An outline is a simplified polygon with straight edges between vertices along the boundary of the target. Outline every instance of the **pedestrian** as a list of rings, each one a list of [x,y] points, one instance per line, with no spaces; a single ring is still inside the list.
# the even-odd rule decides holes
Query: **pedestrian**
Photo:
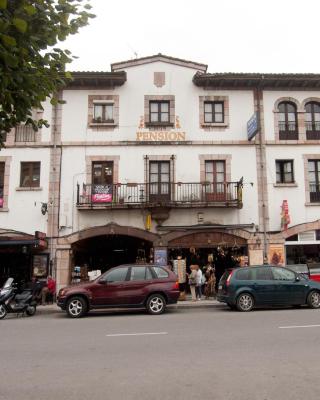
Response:
[[[205,299],[209,299],[210,296],[215,297],[216,292],[215,289],[216,278],[215,277],[215,270],[214,266],[210,263],[208,263],[205,274],[206,280],[205,290],[204,295],[205,293]]]
[[[41,303],[42,305],[46,305],[46,304],[49,299],[49,297],[52,298],[52,302],[53,301],[56,289],[56,283],[54,279],[49,275],[47,278],[47,280],[46,285],[42,288],[41,293]]]
[[[199,265],[197,265],[196,268],[196,284],[195,288],[196,294],[196,298],[199,302],[201,299],[202,293],[203,275],[201,269]]]
[[[191,265],[190,268],[191,272],[192,273],[188,274],[188,281],[190,288],[192,299],[192,301],[196,302],[196,291],[197,273],[196,267],[195,265]]]

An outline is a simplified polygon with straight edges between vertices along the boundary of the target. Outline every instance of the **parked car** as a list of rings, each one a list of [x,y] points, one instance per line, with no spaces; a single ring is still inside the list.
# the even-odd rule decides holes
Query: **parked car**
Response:
[[[305,278],[310,279],[310,271],[307,264],[289,264],[285,266],[285,267],[299,274],[304,276]]]
[[[268,265],[244,267],[227,270],[221,278],[219,284],[217,300],[226,304],[231,308],[235,308],[241,311],[250,311],[257,306],[297,306],[306,304],[312,308],[320,308],[320,283],[307,279],[287,268]]]
[[[134,265],[121,265],[111,269],[93,281],[75,286],[71,286],[61,289],[58,294],[57,301],[58,306],[63,310],[65,310],[70,317],[77,318],[84,316],[90,310],[116,307],[119,308],[146,308],[150,314],[160,314],[164,312],[167,304],[173,304],[177,302],[179,295],[179,285],[177,277],[172,271],[165,267],[161,267],[156,265]]]

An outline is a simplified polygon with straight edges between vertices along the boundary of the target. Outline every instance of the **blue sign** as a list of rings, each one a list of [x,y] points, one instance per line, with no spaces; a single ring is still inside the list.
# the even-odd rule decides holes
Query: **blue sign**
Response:
[[[253,139],[258,132],[259,128],[259,118],[257,113],[254,113],[247,123],[247,133],[248,139],[249,141]]]

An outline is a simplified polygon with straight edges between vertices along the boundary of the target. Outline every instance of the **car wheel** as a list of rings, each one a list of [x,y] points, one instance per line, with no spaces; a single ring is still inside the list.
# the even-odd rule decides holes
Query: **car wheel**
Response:
[[[157,315],[163,313],[166,307],[166,302],[163,296],[159,294],[153,294],[148,298],[146,306],[148,313],[155,315]]]
[[[29,316],[31,316],[35,315],[36,311],[36,306],[29,306],[26,310],[26,314]]]
[[[252,296],[248,293],[243,293],[239,295],[237,299],[236,307],[239,311],[246,312],[250,311],[253,309],[254,305],[254,300]]]
[[[87,304],[84,298],[80,297],[72,297],[68,300],[67,304],[67,308],[66,308],[68,316],[72,318],[79,318],[83,316],[87,313]]]
[[[316,291],[311,291],[308,296],[307,301],[308,306],[315,309],[320,308],[320,293]]]
[[[7,312],[6,308],[2,303],[0,306],[0,319],[2,319],[6,316]]]

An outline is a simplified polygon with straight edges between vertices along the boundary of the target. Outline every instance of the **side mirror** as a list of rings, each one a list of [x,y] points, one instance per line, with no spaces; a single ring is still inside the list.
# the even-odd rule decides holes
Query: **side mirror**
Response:
[[[100,284],[107,284],[107,281],[106,281],[102,279],[97,282]]]

